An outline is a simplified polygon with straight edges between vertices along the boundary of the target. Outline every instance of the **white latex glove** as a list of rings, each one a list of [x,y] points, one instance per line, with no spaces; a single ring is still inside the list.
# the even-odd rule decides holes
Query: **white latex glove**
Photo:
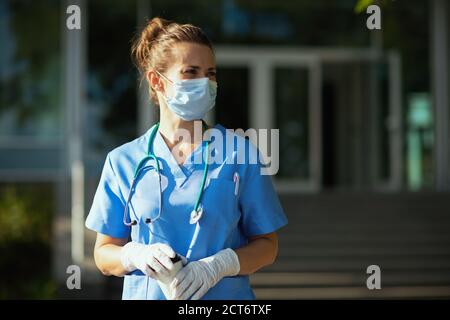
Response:
[[[209,257],[195,261],[189,263],[176,274],[171,284],[170,285],[174,300],[188,300],[191,296],[191,300],[199,300],[211,288],[215,286],[223,277],[230,276],[234,276],[238,274],[240,270],[240,265],[238,257],[234,250],[227,248]]]
[[[172,300],[174,295],[172,289],[170,285],[172,282],[175,276],[182,267],[187,264],[187,259],[184,257],[180,255],[177,256],[181,259],[178,261],[171,260],[174,264],[174,267],[170,271],[168,275],[162,274],[157,274],[156,277],[157,282],[161,289],[167,300]]]
[[[148,245],[135,242],[128,242],[121,250],[121,262],[125,269],[129,272],[139,269],[146,275],[155,279],[159,276],[168,276],[174,267],[174,263],[170,260],[176,255],[173,249],[169,246],[163,243],[159,243]]]

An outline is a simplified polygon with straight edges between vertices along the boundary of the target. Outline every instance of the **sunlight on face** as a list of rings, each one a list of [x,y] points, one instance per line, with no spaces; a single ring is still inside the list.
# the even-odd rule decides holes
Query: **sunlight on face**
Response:
[[[180,80],[202,78],[206,77],[213,81],[216,81],[216,67],[214,54],[208,46],[194,43],[181,42],[177,44],[172,48],[172,52],[174,59],[172,63],[164,73],[169,79],[177,81]],[[172,94],[170,84],[165,86],[166,92],[169,96]]]

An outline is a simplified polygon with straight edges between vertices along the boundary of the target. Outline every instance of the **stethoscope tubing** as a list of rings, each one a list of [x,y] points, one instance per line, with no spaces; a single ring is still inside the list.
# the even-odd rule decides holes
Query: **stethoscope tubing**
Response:
[[[152,219],[148,218],[145,222],[147,223],[152,223],[160,219],[162,212],[162,194],[161,179],[160,168],[158,159],[152,150],[154,138],[159,127],[159,122],[152,127],[147,146],[147,154],[144,158],[140,160],[135,170],[130,188],[124,208],[123,218],[123,222],[126,226],[131,227],[137,225],[138,219],[133,220],[130,212],[130,221],[127,221],[131,199],[139,176],[143,169],[144,164],[150,160],[154,160],[155,164],[155,168],[158,176],[159,196],[159,206],[158,215]],[[208,172],[209,152],[209,141],[206,141],[206,151],[207,159],[203,159],[205,164],[204,165],[202,180],[198,195],[195,203],[193,212],[198,213],[199,211],[202,198]],[[195,221],[196,225],[199,221]],[[202,157],[204,154],[202,151]]]

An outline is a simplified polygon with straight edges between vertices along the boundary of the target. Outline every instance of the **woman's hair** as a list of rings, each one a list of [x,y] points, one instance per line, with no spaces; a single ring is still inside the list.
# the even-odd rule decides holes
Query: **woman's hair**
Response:
[[[208,46],[213,51],[212,44],[206,35],[200,28],[190,24],[180,24],[157,17],[149,21],[142,31],[133,42],[132,47],[132,57],[143,78],[146,78],[146,75],[149,70],[155,70],[161,73],[165,72],[170,65],[171,60],[173,60],[172,52],[172,48],[174,44],[182,42],[187,42],[200,44]],[[158,106],[158,100],[155,92],[149,84],[150,96],[153,102]]]

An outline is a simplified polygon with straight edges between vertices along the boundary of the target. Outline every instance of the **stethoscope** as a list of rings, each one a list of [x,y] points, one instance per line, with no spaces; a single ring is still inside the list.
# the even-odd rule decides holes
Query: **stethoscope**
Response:
[[[131,227],[137,225],[137,220],[132,220],[130,215],[130,222],[127,222],[127,215],[129,211],[129,206],[133,192],[136,186],[137,179],[140,175],[146,162],[153,159],[155,163],[155,168],[158,176],[159,194],[159,207],[158,214],[154,219],[146,218],[145,223],[147,224],[151,224],[160,219],[162,211],[162,193],[160,169],[158,160],[152,149],[154,139],[159,127],[159,122],[152,127],[148,141],[147,152],[146,156],[139,162],[135,170],[124,209],[123,218],[123,222],[126,226]],[[206,161],[204,161],[203,175],[201,184],[194,208],[190,215],[189,224],[197,224],[193,240],[197,237],[199,227],[198,222],[203,215],[203,208],[201,204],[201,201],[208,171],[209,151],[209,140],[206,140]],[[203,122],[204,129],[207,125]]]

